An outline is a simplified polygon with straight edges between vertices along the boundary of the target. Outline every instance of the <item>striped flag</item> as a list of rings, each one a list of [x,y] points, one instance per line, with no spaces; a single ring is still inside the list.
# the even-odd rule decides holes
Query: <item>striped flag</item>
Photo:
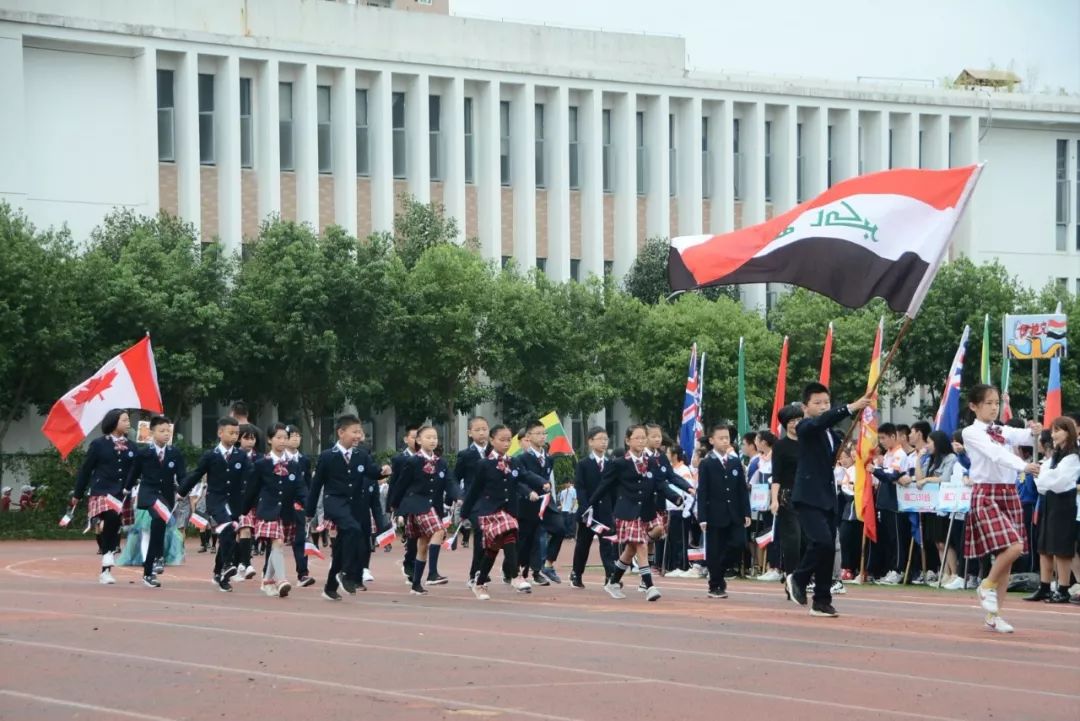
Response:
[[[200,531],[205,531],[209,524],[208,520],[202,516],[196,513],[192,513],[190,518],[189,523]]]
[[[688,454],[692,453],[699,433],[698,428],[700,422],[699,407],[699,368],[697,358],[697,347],[695,342],[691,349],[688,374],[685,389],[683,410],[679,438],[680,445]]]
[[[171,509],[160,499],[155,501],[151,509],[160,519],[167,523],[171,520],[172,514]]]
[[[376,542],[378,547],[383,548],[391,545],[396,536],[395,529],[391,527],[376,536]]]
[[[770,530],[755,537],[756,545],[760,548],[764,548],[773,542],[775,536],[776,520],[775,515]]]
[[[123,502],[110,494],[106,494],[105,499],[106,505],[112,510],[118,513],[122,513],[123,507]]]
[[[538,420],[544,426],[547,436],[548,452],[554,455],[564,454],[573,455],[573,449],[556,411],[552,411]],[[506,455],[515,456],[520,455],[523,450],[516,435],[511,438],[511,444]]]
[[[311,557],[313,556],[321,560],[325,560],[325,555],[312,541],[306,541],[304,549],[304,556]]]
[[[789,338],[785,336],[783,342],[780,361],[778,369],[774,400],[770,422],[770,430],[775,433],[782,439],[784,436],[784,429],[780,427],[778,417],[779,412],[785,404],[786,390],[786,380],[789,346]]]
[[[877,541],[876,514],[871,477],[868,468],[878,444],[877,392],[875,392],[870,405],[865,408],[859,421],[855,468],[855,490],[854,503],[857,519],[864,522],[864,535],[872,541]],[[874,343],[867,386],[868,390],[874,386],[880,374],[884,318],[879,321]]]

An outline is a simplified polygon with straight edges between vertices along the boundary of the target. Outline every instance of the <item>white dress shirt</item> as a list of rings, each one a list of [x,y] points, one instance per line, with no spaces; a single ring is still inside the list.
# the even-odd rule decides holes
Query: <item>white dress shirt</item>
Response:
[[[963,443],[971,462],[969,474],[974,484],[1015,484],[1017,473],[1025,470],[1027,463],[1011,450],[1009,446],[1033,446],[1033,436],[1029,429],[1017,429],[1006,426],[997,426],[1004,438],[1004,444],[996,442],[988,432],[989,424],[976,420],[973,424],[965,428],[962,432]]]

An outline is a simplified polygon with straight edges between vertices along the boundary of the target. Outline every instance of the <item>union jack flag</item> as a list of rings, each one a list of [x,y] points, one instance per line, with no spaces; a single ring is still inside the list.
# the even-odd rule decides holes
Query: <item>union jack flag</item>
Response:
[[[692,454],[697,441],[703,434],[703,428],[701,411],[702,405],[702,378],[698,364],[696,342],[692,347],[685,393],[681,427],[679,437],[680,445],[688,457]]]
[[[938,411],[935,416],[934,427],[951,437],[957,428],[959,423],[960,400],[962,380],[962,373],[966,347],[970,332],[970,327],[965,326],[960,343],[955,355],[945,386]]]

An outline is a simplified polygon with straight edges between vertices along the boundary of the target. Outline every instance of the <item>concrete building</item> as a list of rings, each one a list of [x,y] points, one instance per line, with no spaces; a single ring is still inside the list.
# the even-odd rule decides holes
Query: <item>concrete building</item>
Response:
[[[1080,98],[689,73],[683,39],[514,24],[449,16],[446,0],[111,0],[0,0],[0,195],[42,226],[66,223],[82,238],[115,206],[152,214],[162,208],[196,224],[205,242],[219,241],[237,253],[269,213],[323,227],[336,223],[357,234],[391,229],[398,194],[443,202],[465,237],[477,237],[484,257],[539,267],[556,280],[626,272],[644,238],[725,231],[761,221],[849,176],[894,167],[944,168],[989,161],[953,250],[979,261],[997,258],[1029,285],[1058,282],[1080,292]],[[782,288],[744,287],[744,303],[764,311]],[[378,447],[392,446],[397,436],[393,414],[383,414],[373,428]],[[35,423],[9,435],[8,447],[41,447]],[[607,419],[625,424],[625,408],[615,407]],[[195,422],[188,437],[198,443],[202,424]]]

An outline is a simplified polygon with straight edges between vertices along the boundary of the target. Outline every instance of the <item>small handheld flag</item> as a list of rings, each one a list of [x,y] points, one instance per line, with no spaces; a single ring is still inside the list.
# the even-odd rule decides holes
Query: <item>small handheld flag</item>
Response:
[[[160,499],[155,501],[151,509],[160,519],[167,523],[172,519],[172,512],[164,502]]]
[[[207,528],[209,523],[207,519],[196,513],[193,512],[189,520],[190,525],[194,526],[201,531],[203,531]]]
[[[377,535],[376,540],[378,548],[383,548],[391,545],[396,536],[395,529],[392,527]]]
[[[315,544],[310,541],[306,541],[304,549],[304,554],[309,557],[313,556],[321,560],[325,560],[325,555]]]
[[[123,503],[118,499],[110,494],[106,494],[105,502],[109,509],[121,514],[123,507]]]
[[[538,516],[542,519],[551,501],[551,494],[546,492],[542,498]]]
[[[775,534],[776,522],[776,517],[774,516],[770,530],[757,536],[754,541],[759,548],[764,548],[773,542]]]
[[[59,527],[64,528],[68,527],[72,520],[76,509],[72,507],[63,515],[59,522]]]

